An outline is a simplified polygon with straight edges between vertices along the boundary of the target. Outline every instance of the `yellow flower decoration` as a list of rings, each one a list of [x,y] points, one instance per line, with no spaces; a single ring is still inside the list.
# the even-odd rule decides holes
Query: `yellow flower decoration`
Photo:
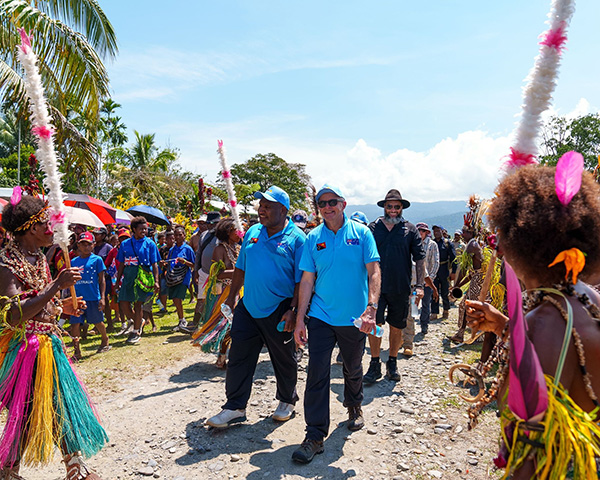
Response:
[[[564,262],[566,269],[566,274],[565,279],[568,280],[569,273],[572,272],[573,278],[572,283],[576,285],[578,275],[583,269],[585,265],[585,254],[576,248],[571,248],[563,251],[558,254],[552,263],[547,266],[551,267],[561,262]]]

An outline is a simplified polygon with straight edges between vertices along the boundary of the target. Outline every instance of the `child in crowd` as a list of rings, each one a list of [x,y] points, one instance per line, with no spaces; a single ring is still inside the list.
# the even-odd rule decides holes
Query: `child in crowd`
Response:
[[[110,348],[103,315],[106,285],[104,272],[106,268],[101,257],[92,253],[95,242],[94,236],[89,232],[85,232],[79,235],[78,246],[79,256],[73,258],[71,263],[73,268],[79,268],[82,278],[74,285],[78,297],[84,297],[87,307],[80,316],[71,316],[70,319],[74,350],[73,360],[81,360],[81,352],[79,342],[81,331],[81,325],[86,322],[95,326],[101,336],[101,344],[96,353],[106,353]]]

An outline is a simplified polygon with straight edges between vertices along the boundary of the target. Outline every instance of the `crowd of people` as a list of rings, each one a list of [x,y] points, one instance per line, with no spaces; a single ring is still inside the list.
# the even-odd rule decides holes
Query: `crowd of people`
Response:
[[[397,355],[412,356],[416,324],[426,336],[432,319],[447,318],[452,304],[460,298],[457,333],[448,340],[463,344],[466,330],[486,332],[482,357],[473,371],[485,378],[493,361],[501,363],[490,390],[482,393],[468,412],[473,426],[482,407],[497,399],[503,422],[503,447],[497,464],[516,478],[532,478],[557,455],[548,442],[558,442],[571,462],[552,469],[589,469],[600,454],[596,417],[600,387],[595,359],[599,353],[600,294],[580,280],[595,282],[600,258],[596,240],[600,235],[600,203],[597,184],[584,173],[582,187],[569,206],[562,205],[549,190],[552,168],[523,168],[502,182],[491,205],[472,199],[463,229],[450,236],[441,225],[407,222],[402,213],[411,203],[393,188],[377,203],[383,214],[371,223],[362,212],[346,213],[346,197],[339,187],[327,183],[315,193],[317,223],[303,210],[292,211],[288,194],[276,185],[256,194],[258,219],[249,222],[242,239],[233,219],[213,211],[195,220],[197,229],[187,241],[185,226],[173,225],[160,232],[150,227],[144,217],[134,217],[129,228],[87,230],[74,224],[67,258],[53,242],[46,204],[40,199],[29,195],[3,209],[2,225],[10,236],[0,254],[0,299],[2,303],[0,403],[10,414],[0,445],[1,479],[18,479],[19,463],[46,462],[52,445],[60,446],[71,478],[96,478],[80,458],[97,452],[108,439],[83,388],[70,367],[61,338],[68,323],[74,360],[81,359],[80,341],[91,327],[102,337],[97,354],[110,351],[109,334],[126,335],[126,345],[139,344],[145,325],[156,330],[152,308],[164,310],[171,301],[178,316],[173,331],[190,336],[192,344],[217,355],[216,367],[226,370],[223,410],[205,420],[208,427],[223,428],[244,421],[260,351],[266,346],[273,367],[278,405],[271,418],[281,423],[291,419],[301,396],[297,390],[298,362],[305,348],[309,358],[303,400],[306,438],[291,456],[296,463],[308,463],[323,451],[330,424],[329,402],[332,355],[337,344],[344,380],[344,405],[348,411],[347,429],[355,431],[366,425],[362,410],[363,386],[373,384],[383,376],[381,361],[383,326],[389,327],[385,376],[391,381],[401,381]],[[509,324],[514,324],[510,301],[512,268],[518,276],[531,298],[528,308],[529,336],[553,399],[568,400],[568,414],[575,415],[585,433],[575,440],[585,445],[576,449],[565,439],[548,438],[550,413],[535,420],[542,430],[511,415],[504,401],[510,361]],[[189,294],[196,302],[193,318],[186,318],[182,304]],[[563,264],[556,255],[575,249],[585,253],[585,259],[565,253]],[[40,415],[54,415],[54,427],[41,425]],[[362,372],[367,343],[370,359],[368,369]],[[481,220],[489,207],[490,227]],[[552,333],[566,329],[570,339]],[[71,286],[76,290],[77,302],[71,301]],[[491,227],[499,236],[488,235]]]

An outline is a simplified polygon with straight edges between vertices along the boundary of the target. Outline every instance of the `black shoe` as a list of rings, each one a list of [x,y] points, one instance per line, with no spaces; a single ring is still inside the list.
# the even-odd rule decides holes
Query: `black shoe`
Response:
[[[293,452],[292,456],[292,460],[299,463],[307,464],[311,462],[315,455],[323,453],[324,449],[323,445],[323,441],[312,440],[310,439],[305,439],[299,448]]]
[[[428,325],[424,325],[424,327],[422,324],[421,329],[421,333],[423,334],[427,334],[428,332]]]
[[[371,361],[369,368],[367,372],[363,378],[363,382],[368,385],[373,384],[382,377],[381,366],[380,362],[378,360],[377,362]]]
[[[349,419],[347,427],[350,431],[355,431],[359,430],[364,427],[364,419],[362,413],[361,406],[356,406],[354,407],[348,407],[348,411]]]
[[[394,360],[388,360],[386,363],[386,376],[389,380],[397,382],[401,380],[401,377],[398,371],[397,366],[397,362]]]

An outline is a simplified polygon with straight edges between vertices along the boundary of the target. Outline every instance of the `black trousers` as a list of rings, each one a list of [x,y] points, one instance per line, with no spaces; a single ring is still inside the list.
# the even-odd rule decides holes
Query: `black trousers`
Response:
[[[265,318],[253,318],[244,306],[242,298],[235,309],[231,330],[231,344],[226,375],[226,391],[227,401],[222,408],[233,410],[246,408],[251,392],[253,378],[260,353],[263,346],[267,347],[273,367],[277,384],[276,398],[286,403],[295,404],[299,398],[296,391],[297,375],[297,362],[295,354],[295,344],[292,332],[279,332],[276,327],[284,313],[289,309],[291,299],[284,300],[271,315]]]
[[[431,314],[439,314],[439,298],[441,298],[443,303],[443,310],[450,310],[449,293],[449,272],[447,267],[445,268],[440,267],[440,268],[436,277],[434,280],[434,284],[438,290],[439,296],[438,301],[431,300]]]
[[[366,335],[353,326],[339,327],[332,326],[314,317],[310,317],[307,324],[309,340],[308,344],[309,356],[308,371],[305,394],[304,405],[306,424],[306,437],[313,440],[321,440],[327,436],[330,424],[330,405],[329,401],[330,385],[331,360],[332,350],[337,342],[343,358],[344,392],[344,407],[361,406],[363,398],[363,377],[362,360],[365,343]]]

